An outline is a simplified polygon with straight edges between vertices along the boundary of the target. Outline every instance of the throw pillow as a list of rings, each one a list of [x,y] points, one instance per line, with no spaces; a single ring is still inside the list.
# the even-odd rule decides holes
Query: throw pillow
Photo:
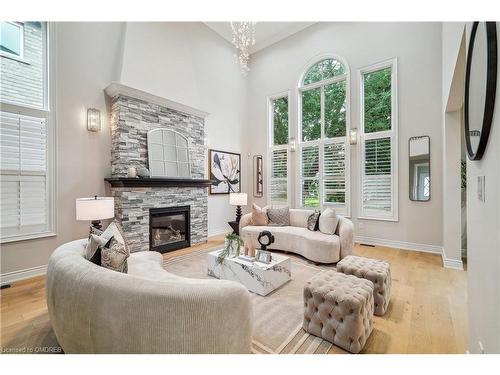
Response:
[[[269,220],[267,214],[265,210],[254,203],[252,206],[252,225],[259,226],[264,226],[268,225]]]
[[[90,237],[87,243],[85,254],[85,258],[96,264],[101,265],[100,258],[100,248],[106,245],[107,240],[99,236],[94,234],[90,234]]]
[[[316,211],[310,215],[307,221],[307,226],[308,230],[313,231],[317,231],[318,229],[318,220],[320,216],[320,212],[318,211]]]
[[[323,211],[319,217],[319,229],[322,233],[329,234],[334,234],[336,230],[338,223],[338,218],[336,214],[334,209],[330,208],[328,208]]]
[[[130,255],[129,251],[125,244],[120,242],[113,236],[104,247],[101,248],[101,266],[118,272],[127,273],[128,269],[127,259]]]
[[[290,215],[289,208],[290,207],[286,206],[284,207],[280,207],[278,208],[272,207],[267,210],[268,218],[269,216],[269,225],[276,226],[289,226],[290,224]]]

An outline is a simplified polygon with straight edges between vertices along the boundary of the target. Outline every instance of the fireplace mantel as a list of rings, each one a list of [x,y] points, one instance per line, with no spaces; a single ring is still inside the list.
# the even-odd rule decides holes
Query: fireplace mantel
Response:
[[[155,177],[149,178],[137,178],[119,177],[114,178],[105,178],[104,180],[109,183],[113,187],[167,187],[206,187],[210,186],[211,181],[207,179],[185,178],[159,178]]]

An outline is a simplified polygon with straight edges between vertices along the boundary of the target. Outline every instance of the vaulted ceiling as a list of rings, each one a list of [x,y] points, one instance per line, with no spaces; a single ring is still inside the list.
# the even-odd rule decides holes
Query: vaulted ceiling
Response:
[[[256,42],[254,46],[250,49],[250,53],[254,53],[294,34],[314,24],[314,22],[257,22],[255,26],[255,38]],[[232,30],[229,22],[206,22],[205,24],[215,32],[225,39],[230,42],[232,41]]]

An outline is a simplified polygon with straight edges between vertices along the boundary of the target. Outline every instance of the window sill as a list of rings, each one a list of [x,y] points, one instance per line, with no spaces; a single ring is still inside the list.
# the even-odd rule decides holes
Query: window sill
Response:
[[[398,218],[384,217],[374,217],[358,216],[357,219],[362,220],[367,220],[382,221],[395,222],[399,222],[399,220]]]
[[[32,64],[28,61],[21,57],[16,56],[0,52],[0,57],[5,58],[22,63],[26,65],[30,65]]]
[[[33,234],[27,234],[15,235],[3,238],[0,239],[0,243],[4,244],[5,243],[9,243],[21,241],[37,239],[49,237],[54,237],[57,235],[56,233],[51,231],[46,231],[48,232],[44,232]]]

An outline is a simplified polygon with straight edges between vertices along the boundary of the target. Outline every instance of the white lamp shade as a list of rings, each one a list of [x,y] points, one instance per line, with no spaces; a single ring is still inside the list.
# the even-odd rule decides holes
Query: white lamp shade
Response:
[[[114,217],[114,198],[110,197],[94,197],[92,198],[82,198],[76,199],[76,220],[87,221],[107,219]]]
[[[243,206],[247,205],[247,194],[245,193],[230,193],[230,204],[232,205],[239,206]]]

